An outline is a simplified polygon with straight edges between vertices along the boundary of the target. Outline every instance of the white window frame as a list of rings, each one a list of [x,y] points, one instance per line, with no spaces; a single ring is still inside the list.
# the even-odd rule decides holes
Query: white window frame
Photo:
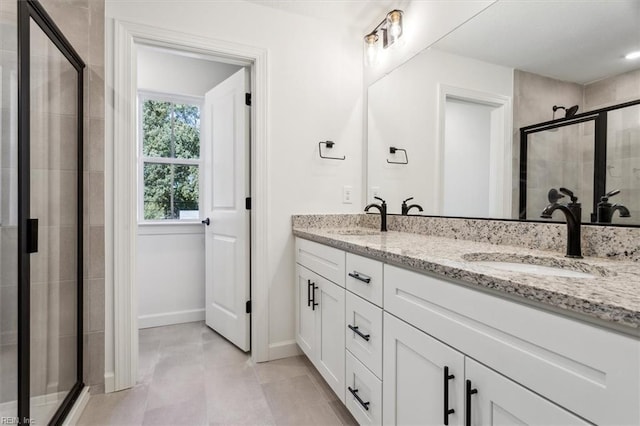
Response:
[[[143,105],[145,100],[151,100],[198,106],[200,110],[200,127],[202,130],[202,114],[204,103],[204,97],[173,94],[169,93],[139,90],[137,98],[137,111],[138,135],[137,150],[138,180],[137,184],[138,194],[138,225],[165,225],[188,224],[200,223],[203,214],[202,207],[202,196],[204,188],[203,180],[202,139],[202,134],[200,131],[200,150],[198,159],[184,159],[161,157],[145,157],[143,154]],[[199,211],[197,219],[178,219],[144,220],[144,162],[160,164],[187,165],[194,165],[198,166],[199,172]]]

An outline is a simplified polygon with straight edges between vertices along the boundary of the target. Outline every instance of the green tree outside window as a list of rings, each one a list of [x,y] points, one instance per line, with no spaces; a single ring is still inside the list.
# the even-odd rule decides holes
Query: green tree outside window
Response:
[[[157,100],[145,99],[142,106],[142,143],[144,192],[143,199],[143,212],[145,220],[183,219],[186,214],[199,211],[199,165],[180,160],[198,160],[200,155],[200,110],[198,106]]]

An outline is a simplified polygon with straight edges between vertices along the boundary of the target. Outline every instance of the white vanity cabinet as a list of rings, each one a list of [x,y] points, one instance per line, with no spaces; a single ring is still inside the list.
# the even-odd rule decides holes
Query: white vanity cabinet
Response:
[[[478,392],[470,397],[472,424],[492,424],[486,419],[511,418],[506,424],[569,424],[581,424],[580,418],[599,425],[640,425],[640,342],[636,339],[575,320],[481,292],[428,275],[389,265],[384,265],[385,351],[383,386],[384,416],[393,424],[393,413],[386,412],[393,400],[402,401],[404,397],[396,390],[402,388],[402,383],[394,385],[387,380],[393,369],[403,368],[401,360],[394,364],[389,358],[394,340],[389,313],[412,325],[429,338],[442,342],[465,357],[465,377]],[[456,412],[461,403],[455,401]],[[528,411],[527,406],[538,408]]]
[[[344,354],[345,340],[344,326],[345,322],[344,258],[344,252],[304,240],[296,239],[297,262],[296,311],[296,322],[295,326],[296,340],[298,344],[342,402],[345,402],[345,358]],[[342,269],[341,286],[319,274],[322,273],[336,277],[335,271]],[[315,267],[318,271],[311,270],[307,266]]]
[[[564,425],[589,425],[585,421],[446,345],[423,332],[389,314],[385,314],[384,375],[383,400],[384,424],[393,425],[437,424],[452,425]]]
[[[561,425],[640,425],[640,340],[608,329],[471,288],[463,283],[446,280],[432,274],[415,272],[302,239],[297,238],[296,341],[361,425],[412,425],[421,424],[480,425],[514,424]]]

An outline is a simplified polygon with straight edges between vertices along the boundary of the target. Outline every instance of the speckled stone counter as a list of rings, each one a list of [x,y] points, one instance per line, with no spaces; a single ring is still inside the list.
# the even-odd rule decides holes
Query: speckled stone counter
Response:
[[[470,240],[408,232],[391,231],[381,234],[375,226],[375,218],[368,215],[342,215],[314,216],[309,215],[293,217],[293,232],[295,236],[314,241],[391,264],[438,275],[480,289],[490,289],[538,306],[546,306],[557,312],[563,312],[640,337],[640,262],[629,260],[615,260],[605,257],[586,257],[582,259],[569,259],[564,257],[564,248],[558,251],[550,251]],[[594,274],[595,278],[582,278],[551,276],[500,270],[477,263],[483,260],[538,264]]]

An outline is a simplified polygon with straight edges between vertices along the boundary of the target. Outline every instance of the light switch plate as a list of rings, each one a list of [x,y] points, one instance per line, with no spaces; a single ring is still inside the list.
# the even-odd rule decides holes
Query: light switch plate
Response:
[[[344,186],[343,189],[343,204],[352,204],[353,202],[353,187],[351,186]]]
[[[373,200],[373,197],[379,197],[380,189],[380,187],[376,186],[372,186],[371,189],[371,197]]]

